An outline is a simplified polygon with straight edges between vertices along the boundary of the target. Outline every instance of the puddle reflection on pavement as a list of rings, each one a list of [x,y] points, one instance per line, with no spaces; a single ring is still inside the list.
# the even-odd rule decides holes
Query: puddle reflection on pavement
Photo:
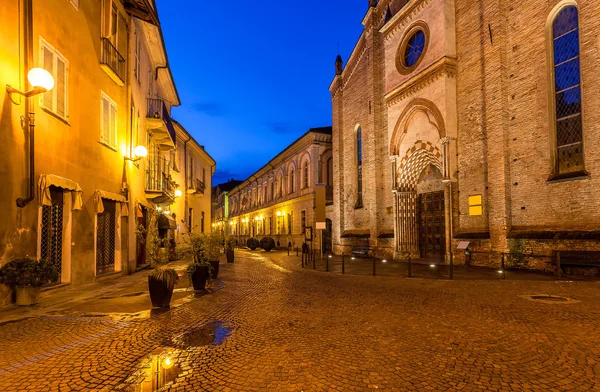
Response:
[[[189,347],[197,347],[206,346],[211,344],[217,346],[222,344],[226,338],[230,336],[232,330],[231,328],[227,328],[224,322],[214,320],[201,327],[192,329],[174,340],[177,343],[186,348]]]
[[[180,364],[177,363],[178,352],[175,350],[162,351],[158,350],[143,362],[139,370],[133,374],[116,390],[128,392],[150,392],[161,391],[165,387],[174,382],[182,370]]]

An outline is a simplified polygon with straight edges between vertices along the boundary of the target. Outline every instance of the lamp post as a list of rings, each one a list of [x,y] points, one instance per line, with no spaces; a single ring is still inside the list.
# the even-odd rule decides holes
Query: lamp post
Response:
[[[47,70],[40,68],[33,68],[28,73],[28,80],[33,89],[26,92],[21,91],[9,85],[5,87],[10,100],[15,104],[19,104],[12,99],[12,94],[17,94],[29,98],[34,96],[51,90],[54,86],[54,78]],[[23,208],[34,199],[35,186],[34,182],[35,172],[35,121],[34,104],[32,100],[28,105],[29,111],[27,119],[29,127],[30,161],[29,166],[30,171],[29,186],[29,195],[25,198],[17,198],[16,203],[19,208]]]

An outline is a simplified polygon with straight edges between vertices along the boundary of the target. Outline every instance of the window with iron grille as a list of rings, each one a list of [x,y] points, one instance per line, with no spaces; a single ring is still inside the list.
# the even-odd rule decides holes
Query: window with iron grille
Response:
[[[556,150],[556,173],[560,174],[584,171],[583,135],[582,124],[582,102],[580,60],[578,9],[574,6],[567,6],[560,11],[554,20],[552,28],[553,44],[554,84],[554,105],[556,122],[555,126]]]
[[[96,267],[96,274],[101,275],[115,271],[115,242],[116,220],[116,202],[111,200],[103,199],[104,210],[105,211],[97,215]]]
[[[62,257],[63,218],[63,192],[61,188],[51,186],[50,190],[52,206],[42,206],[41,238],[40,249],[40,255],[41,259],[46,260],[58,267],[59,275],[57,276],[61,277]]]

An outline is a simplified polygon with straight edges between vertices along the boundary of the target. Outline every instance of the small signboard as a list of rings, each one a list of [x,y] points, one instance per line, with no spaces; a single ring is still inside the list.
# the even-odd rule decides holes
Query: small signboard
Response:
[[[461,241],[458,246],[457,249],[458,250],[466,250],[468,247],[470,243],[469,241]]]
[[[306,227],[305,230],[305,240],[308,241],[312,241],[312,227]]]
[[[326,222],[316,222],[316,230],[326,230]]]

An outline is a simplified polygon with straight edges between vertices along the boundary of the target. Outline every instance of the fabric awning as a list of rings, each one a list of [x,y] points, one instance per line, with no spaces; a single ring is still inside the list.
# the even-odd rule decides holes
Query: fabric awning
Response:
[[[161,229],[171,229],[173,230],[177,228],[177,224],[175,219],[173,219],[171,215],[169,215],[161,214],[161,215],[158,219],[158,228]]]
[[[94,200],[95,210],[97,214],[103,213],[104,211],[103,199],[112,200],[120,203],[121,209],[121,216],[129,216],[128,201],[123,195],[101,190],[96,190],[94,194]]]
[[[144,207],[147,209],[151,210],[154,208],[145,200],[141,199],[137,199],[136,202],[136,217],[140,218],[144,216],[143,215],[142,207]]]
[[[52,206],[52,203],[50,191],[50,187],[53,186],[72,192],[73,202],[72,210],[77,211],[82,210],[83,203],[82,198],[83,192],[79,184],[69,179],[54,175],[48,174],[42,174],[39,179],[38,186],[39,201],[40,205]]]

